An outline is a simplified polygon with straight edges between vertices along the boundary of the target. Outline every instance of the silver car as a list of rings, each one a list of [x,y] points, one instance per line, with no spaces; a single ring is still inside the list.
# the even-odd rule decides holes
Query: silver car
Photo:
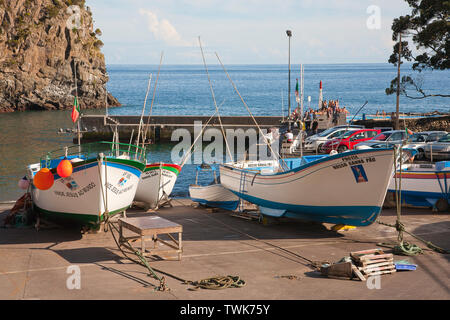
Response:
[[[405,147],[408,148],[412,148],[418,151],[416,158],[417,160],[421,160],[425,158],[425,152],[424,154],[425,147],[428,143],[433,142],[438,140],[442,137],[448,133],[445,131],[425,131],[421,132],[415,133],[409,137],[407,141]]]
[[[331,128],[313,136],[306,138],[304,146],[305,151],[316,151],[320,153],[322,152],[322,146],[328,141],[338,137],[348,131],[357,130],[361,128],[351,127],[344,126],[346,127],[337,127]]]
[[[441,137],[438,141],[427,144],[424,151],[425,152],[425,156],[427,159],[438,160],[450,160],[450,133],[447,133],[445,136]]]
[[[406,140],[407,136],[405,130],[389,130],[391,131],[386,131],[382,132],[373,138],[369,140],[361,142],[356,145],[356,149],[360,149],[366,147],[370,147],[373,145],[382,143],[393,145],[400,145]]]

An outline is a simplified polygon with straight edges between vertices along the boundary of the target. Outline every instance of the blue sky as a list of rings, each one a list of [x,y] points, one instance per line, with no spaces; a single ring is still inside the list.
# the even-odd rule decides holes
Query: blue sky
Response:
[[[288,60],[288,49],[289,41],[285,31],[292,30],[291,47],[291,64],[332,63],[385,63],[392,51],[392,35],[391,26],[393,18],[410,13],[406,0],[216,0],[87,0],[87,6],[92,8],[95,28],[100,28],[103,33],[101,39],[105,44],[102,50],[108,64],[159,64],[160,52],[164,50],[164,64],[202,64],[198,41],[199,35],[210,64],[214,58],[212,54],[217,52],[225,64],[285,64]]]

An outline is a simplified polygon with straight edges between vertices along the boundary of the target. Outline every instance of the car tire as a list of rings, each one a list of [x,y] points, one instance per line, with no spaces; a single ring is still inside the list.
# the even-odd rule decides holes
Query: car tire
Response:
[[[322,147],[323,147],[323,143],[321,144],[319,144],[319,146],[317,148],[318,153],[324,153],[324,151]]]
[[[423,149],[419,149],[417,150],[418,152],[416,156],[416,159],[419,160],[425,160],[425,154]]]
[[[348,148],[346,146],[342,145],[343,146],[339,146],[337,150],[339,152],[337,153],[342,153],[348,150]]]

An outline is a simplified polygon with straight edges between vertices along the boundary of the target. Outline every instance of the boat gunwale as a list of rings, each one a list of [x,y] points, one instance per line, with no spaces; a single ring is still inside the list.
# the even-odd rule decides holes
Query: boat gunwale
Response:
[[[278,172],[270,174],[262,174],[259,172],[253,172],[255,171],[240,168],[236,168],[230,165],[224,164],[220,164],[220,166],[227,170],[245,172],[251,174],[255,174],[258,178],[265,179],[277,179],[284,178],[289,175],[293,175],[317,165],[343,157],[342,155],[345,154],[345,156],[357,155],[365,153],[379,152],[392,151],[392,155],[394,148],[381,148],[375,149],[354,150],[326,157],[321,158],[308,163],[303,164],[299,166],[283,172]]]

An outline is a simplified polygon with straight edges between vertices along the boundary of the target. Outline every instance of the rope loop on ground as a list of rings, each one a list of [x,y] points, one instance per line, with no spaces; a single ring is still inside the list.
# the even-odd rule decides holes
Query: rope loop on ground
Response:
[[[246,282],[238,276],[233,276],[230,275],[226,276],[220,276],[204,279],[197,281],[188,281],[185,283],[191,285],[195,288],[191,288],[188,290],[197,290],[200,288],[204,289],[217,290],[229,288],[239,288],[245,286]]]

